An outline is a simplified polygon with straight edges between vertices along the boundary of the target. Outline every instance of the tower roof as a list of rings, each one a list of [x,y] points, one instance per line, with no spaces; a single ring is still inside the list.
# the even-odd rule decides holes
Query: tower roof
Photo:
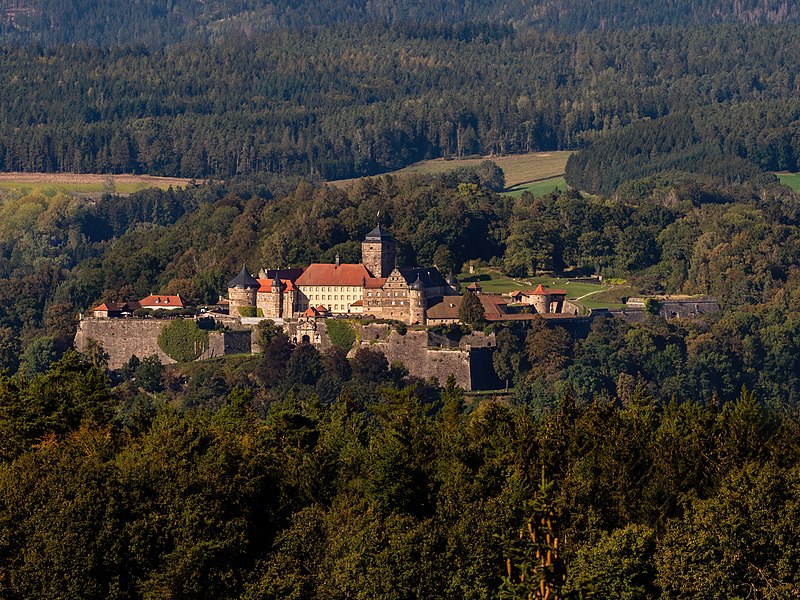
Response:
[[[418,275],[416,280],[409,286],[409,289],[418,291],[424,289],[424,286],[419,276],[420,275]]]
[[[260,287],[259,283],[249,272],[244,265],[241,272],[232,280],[227,284],[229,288],[235,287],[254,288]]]
[[[458,281],[452,271],[451,270],[446,279],[446,281],[451,287],[456,288],[459,286]]]
[[[271,284],[271,289],[281,291],[284,287],[280,278],[279,278],[277,272]]]
[[[393,239],[387,230],[383,229],[379,224],[375,228],[366,235],[365,240],[367,242],[377,242],[390,241]]]

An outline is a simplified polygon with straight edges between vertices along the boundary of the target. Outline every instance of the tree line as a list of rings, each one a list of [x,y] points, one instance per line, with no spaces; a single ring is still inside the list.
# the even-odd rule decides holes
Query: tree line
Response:
[[[182,3],[171,0],[149,0],[133,2],[91,0],[78,6],[65,0],[4,0],[0,5],[5,10],[0,17],[0,39],[7,43],[44,45],[79,44],[106,46],[137,44],[158,47],[184,41],[209,41],[282,29],[302,29],[312,27],[371,24],[425,31],[454,26],[464,35],[493,26],[526,30],[570,32],[667,26],[707,25],[719,23],[775,23],[798,22],[797,7],[778,0],[683,0],[667,3],[650,0],[638,2],[634,11],[611,0],[602,0],[591,4],[570,0],[524,2],[520,0],[506,1],[468,2],[404,0],[400,2],[387,0],[329,1],[323,5],[307,0],[288,3],[275,0],[222,0],[200,3]]]
[[[664,172],[687,172],[712,175],[729,182],[766,181],[769,177],[764,171],[796,171],[800,169],[800,130],[798,126],[800,103],[794,100],[715,105],[688,112],[680,112],[650,121],[639,122],[599,138],[579,153],[571,156],[566,167],[566,177],[570,185],[594,193],[611,194],[623,183]]]
[[[702,106],[786,99],[796,96],[800,63],[796,26],[722,25],[716,27],[549,34],[494,29],[465,36],[445,27],[431,31],[365,25],[273,33],[225,40],[217,44],[188,43],[168,48],[60,46],[50,48],[5,46],[0,53],[0,171],[139,173],[205,178],[264,173],[320,176],[329,180],[388,171],[425,158],[579,148],[596,137],[643,120],[692,111]],[[746,131],[744,119],[730,124],[737,131]]]

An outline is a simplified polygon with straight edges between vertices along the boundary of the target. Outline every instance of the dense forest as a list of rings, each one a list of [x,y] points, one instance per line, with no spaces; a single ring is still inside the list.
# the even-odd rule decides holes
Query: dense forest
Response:
[[[0,592],[4,598],[381,598],[527,598],[543,579],[552,597],[637,598],[790,598],[798,586],[799,416],[795,405],[764,406],[748,390],[724,405],[705,395],[660,404],[635,384],[622,396],[580,404],[566,396],[548,412],[538,413],[523,405],[487,401],[465,411],[463,394],[452,383],[439,388],[391,373],[371,356],[357,357],[352,368],[333,352],[321,356],[310,345],[288,350],[277,336],[263,356],[232,366],[209,365],[188,375],[185,390],[143,361],[133,382],[112,388],[100,367],[69,353],[46,374],[28,379],[0,379]],[[342,389],[330,403],[320,401],[308,382],[319,376]],[[549,554],[547,568],[538,568],[537,552]],[[274,368],[285,361],[285,375]]]
[[[390,26],[403,26],[409,23],[470,26],[474,22],[490,22],[522,29],[554,30],[573,33],[584,30],[725,23],[771,23],[796,22],[800,16],[796,5],[785,0],[642,0],[631,6],[612,0],[604,0],[588,3],[575,0],[488,0],[483,2],[446,0],[429,1],[411,0],[327,0],[323,1],[300,0],[289,3],[275,0],[219,0],[200,2],[185,0],[146,0],[133,2],[117,0],[76,2],[69,0],[0,0],[0,34],[3,40],[17,43],[47,45],[83,43],[107,46],[131,44],[157,46],[183,41],[205,41],[278,29],[374,23]]]
[[[799,556],[796,530],[798,430],[800,197],[773,182],[733,184],[707,176],[652,177],[622,185],[613,198],[588,198],[574,191],[514,198],[494,192],[500,182],[491,164],[441,175],[363,179],[346,191],[293,179],[240,179],[182,190],[154,190],[88,201],[58,194],[8,194],[0,216],[0,360],[6,372],[0,379],[0,596],[11,598],[51,597],[130,598],[154,596],[216,598],[523,598],[540,579],[561,597],[782,597],[796,589]],[[358,260],[358,244],[380,210],[397,241],[400,262],[455,267],[474,260],[517,275],[569,266],[629,278],[634,290],[714,294],[724,309],[707,322],[667,322],[653,314],[640,323],[597,317],[586,335],[534,321],[528,327],[474,324],[498,336],[493,367],[512,387],[500,400],[466,398],[452,382],[422,381],[367,347],[348,360],[340,348],[321,353],[310,345],[293,346],[276,327],[261,327],[262,354],[166,368],[154,357],[139,357],[110,373],[101,347],[90,345],[82,356],[69,350],[78,312],[101,300],[127,299],[153,292],[179,292],[192,302],[213,301],[239,266],[293,266],[313,260]],[[536,553],[550,550],[551,562],[537,571]],[[518,535],[530,525],[537,540]]]
[[[642,121],[603,136],[581,152],[570,157],[566,170],[567,182],[576,188],[595,193],[611,193],[624,183],[660,173],[673,171],[715,175],[727,181],[764,180],[768,178],[764,171],[800,171],[800,103],[796,99],[710,106],[691,112],[681,112],[651,121]]]
[[[195,178],[187,187],[89,199],[41,190],[0,190],[0,598],[331,598],[788,598],[800,591],[800,311],[800,198],[768,171],[800,170],[800,11],[788,0],[411,1],[143,0],[135,1],[0,0],[0,171],[142,173]],[[330,350],[295,344],[271,321],[258,325],[259,354],[163,366],[156,356],[133,357],[122,369],[110,370],[104,348],[91,342],[81,355],[71,349],[80,313],[102,302],[136,299],[152,293],[179,293],[190,305],[214,304],[235,272],[360,259],[360,241],[374,226],[376,212],[396,240],[400,265],[435,265],[443,271],[488,267],[512,277],[565,272],[623,279],[625,294],[702,294],[716,297],[722,310],[701,320],[662,319],[651,300],[639,320],[597,316],[583,330],[543,320],[486,324],[479,305],[469,325],[441,326],[435,333],[455,340],[475,329],[496,336],[491,366],[506,388],[492,396],[467,395],[450,380],[421,380],[368,346],[347,357],[355,336],[338,336]],[[540,196],[503,194],[503,173],[491,162],[438,175],[378,176],[339,190],[324,181],[386,172],[421,159],[576,149],[565,170],[571,188]],[[174,320],[178,328],[198,330],[193,321]]]
[[[800,53],[796,26],[728,26],[564,34],[515,33],[504,27],[476,25],[471,28],[424,28],[346,27],[308,31],[285,31],[221,42],[215,45],[189,44],[160,49],[63,46],[51,49],[5,46],[0,52],[0,171],[133,172],[201,178],[266,173],[317,174],[329,180],[390,170],[424,158],[576,148],[627,125],[674,115],[676,120],[703,121],[707,112],[693,113],[707,105],[714,119],[739,146],[765,148],[771,143],[745,118],[724,115],[731,106],[764,102],[771,116],[763,123],[784,136],[778,117],[791,117],[782,101],[796,97],[800,83]],[[758,114],[760,104],[738,110]],[[781,161],[755,161],[768,169]],[[596,177],[592,162],[583,178]]]

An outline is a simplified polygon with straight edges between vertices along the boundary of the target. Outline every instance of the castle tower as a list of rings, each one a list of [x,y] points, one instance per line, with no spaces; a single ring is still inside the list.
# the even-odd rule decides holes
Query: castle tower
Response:
[[[257,294],[260,285],[256,279],[255,280],[244,265],[242,271],[232,280],[228,284],[229,312],[230,316],[241,316],[242,314],[239,309],[245,307],[255,307]]]
[[[362,243],[362,263],[375,278],[388,277],[395,267],[396,248],[395,243],[390,234],[378,224],[371,232],[369,232]]]
[[[447,283],[453,295],[460,295],[460,286],[458,280],[451,270],[446,279],[446,283]]]
[[[410,324],[425,324],[426,299],[424,295],[424,286],[418,274],[417,278],[409,287],[409,308]]]
[[[531,302],[538,314],[546,314],[550,312],[551,297],[547,290],[540,284],[539,284],[535,290],[530,293]]]
[[[283,296],[284,286],[277,273],[271,283],[271,289],[267,301],[266,309],[264,312],[264,316],[268,318],[281,318],[283,314]]]

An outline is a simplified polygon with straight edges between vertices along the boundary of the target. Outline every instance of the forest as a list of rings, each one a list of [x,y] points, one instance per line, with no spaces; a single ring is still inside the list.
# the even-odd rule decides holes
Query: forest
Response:
[[[521,29],[552,30],[573,33],[586,30],[627,29],[637,27],[704,25],[720,23],[772,23],[797,22],[800,15],[796,6],[784,0],[675,0],[668,2],[641,0],[632,8],[611,0],[602,0],[589,3],[572,0],[505,0],[468,1],[440,0],[423,2],[419,0],[328,0],[324,2],[300,0],[289,3],[272,0],[218,0],[203,2],[184,2],[173,0],[142,0],[135,2],[116,0],[73,2],[66,0],[0,0],[0,36],[8,42],[51,46],[64,44],[121,45],[143,45],[158,47],[184,41],[212,42],[216,40],[281,29],[294,29],[357,24],[377,24],[394,27],[415,26],[458,26],[467,30],[476,23],[488,22]]]
[[[800,170],[798,8],[786,0],[502,1],[297,0],[130,1],[0,0],[0,171],[154,174],[194,178],[185,188],[84,197],[34,188],[0,190],[0,598],[273,598],[278,599],[791,598],[800,591],[800,197],[771,173]],[[214,304],[237,271],[359,260],[361,242],[378,215],[397,242],[398,263],[468,274],[470,265],[520,279],[542,273],[598,276],[623,282],[630,295],[708,295],[718,300],[720,312],[700,320],[662,319],[651,300],[637,322],[601,315],[584,332],[541,320],[488,324],[479,309],[469,323],[437,331],[453,340],[475,329],[496,336],[492,366],[504,388],[488,395],[467,394],[450,378],[422,380],[368,346],[347,357],[356,334],[342,335],[330,350],[295,344],[271,321],[258,325],[260,353],[165,366],[154,356],[138,356],[114,371],[98,343],[77,354],[72,345],[80,315],[101,302],[132,300],[153,293],[180,294],[190,306]],[[440,174],[386,175],[420,159],[574,149],[564,174],[570,187],[541,196],[505,194],[503,173],[490,161]],[[342,189],[325,182],[373,174]],[[175,320],[177,334],[198,328],[192,322]]]
[[[250,178],[180,190],[152,190],[90,202],[65,196],[19,195],[3,202],[0,358],[6,371],[0,382],[0,595],[10,598],[48,597],[369,598],[522,598],[529,591],[519,574],[534,567],[544,539],[561,540],[551,565],[535,576],[562,597],[784,597],[797,587],[798,394],[800,198],[789,189],[771,182],[734,184],[708,176],[651,177],[624,185],[613,198],[594,198],[571,192],[513,198],[495,192],[494,170],[485,167],[440,175],[360,180],[349,191],[286,178],[256,182]],[[137,357],[120,371],[107,371],[103,350],[95,346],[79,356],[69,349],[77,312],[101,300],[124,299],[152,292],[179,292],[192,302],[212,301],[240,264],[297,266],[312,260],[357,260],[358,242],[382,211],[405,264],[480,262],[513,274],[571,266],[627,278],[640,290],[713,294],[724,308],[711,322],[667,322],[653,315],[640,324],[600,317],[585,337],[535,321],[530,327],[474,325],[498,336],[494,367],[512,386],[503,400],[467,398],[451,381],[421,381],[367,348],[348,361],[341,351],[294,347],[277,328],[262,327],[263,354],[164,369],[154,357]],[[543,521],[550,523],[533,544],[518,532]]]
[[[595,160],[573,164],[571,181],[605,193],[629,175],[637,177],[699,161],[725,166],[718,153],[734,152],[761,168],[794,167],[797,143],[791,119],[800,81],[800,52],[797,25],[718,25],[713,27],[640,29],[556,34],[477,24],[470,28],[387,27],[375,25],[282,31],[224,40],[211,46],[197,42],[159,48],[72,46],[2,46],[0,59],[0,171],[144,173],[205,179],[264,173],[320,177],[329,180],[386,172],[426,158],[581,148],[596,143],[589,152],[609,157],[603,138],[616,147],[667,117],[665,130],[677,136],[669,148],[660,140],[653,165],[610,169],[616,175],[600,188],[590,180],[597,176]],[[765,160],[756,154],[772,152],[773,137],[787,157]],[[710,131],[707,118],[724,132]]]

